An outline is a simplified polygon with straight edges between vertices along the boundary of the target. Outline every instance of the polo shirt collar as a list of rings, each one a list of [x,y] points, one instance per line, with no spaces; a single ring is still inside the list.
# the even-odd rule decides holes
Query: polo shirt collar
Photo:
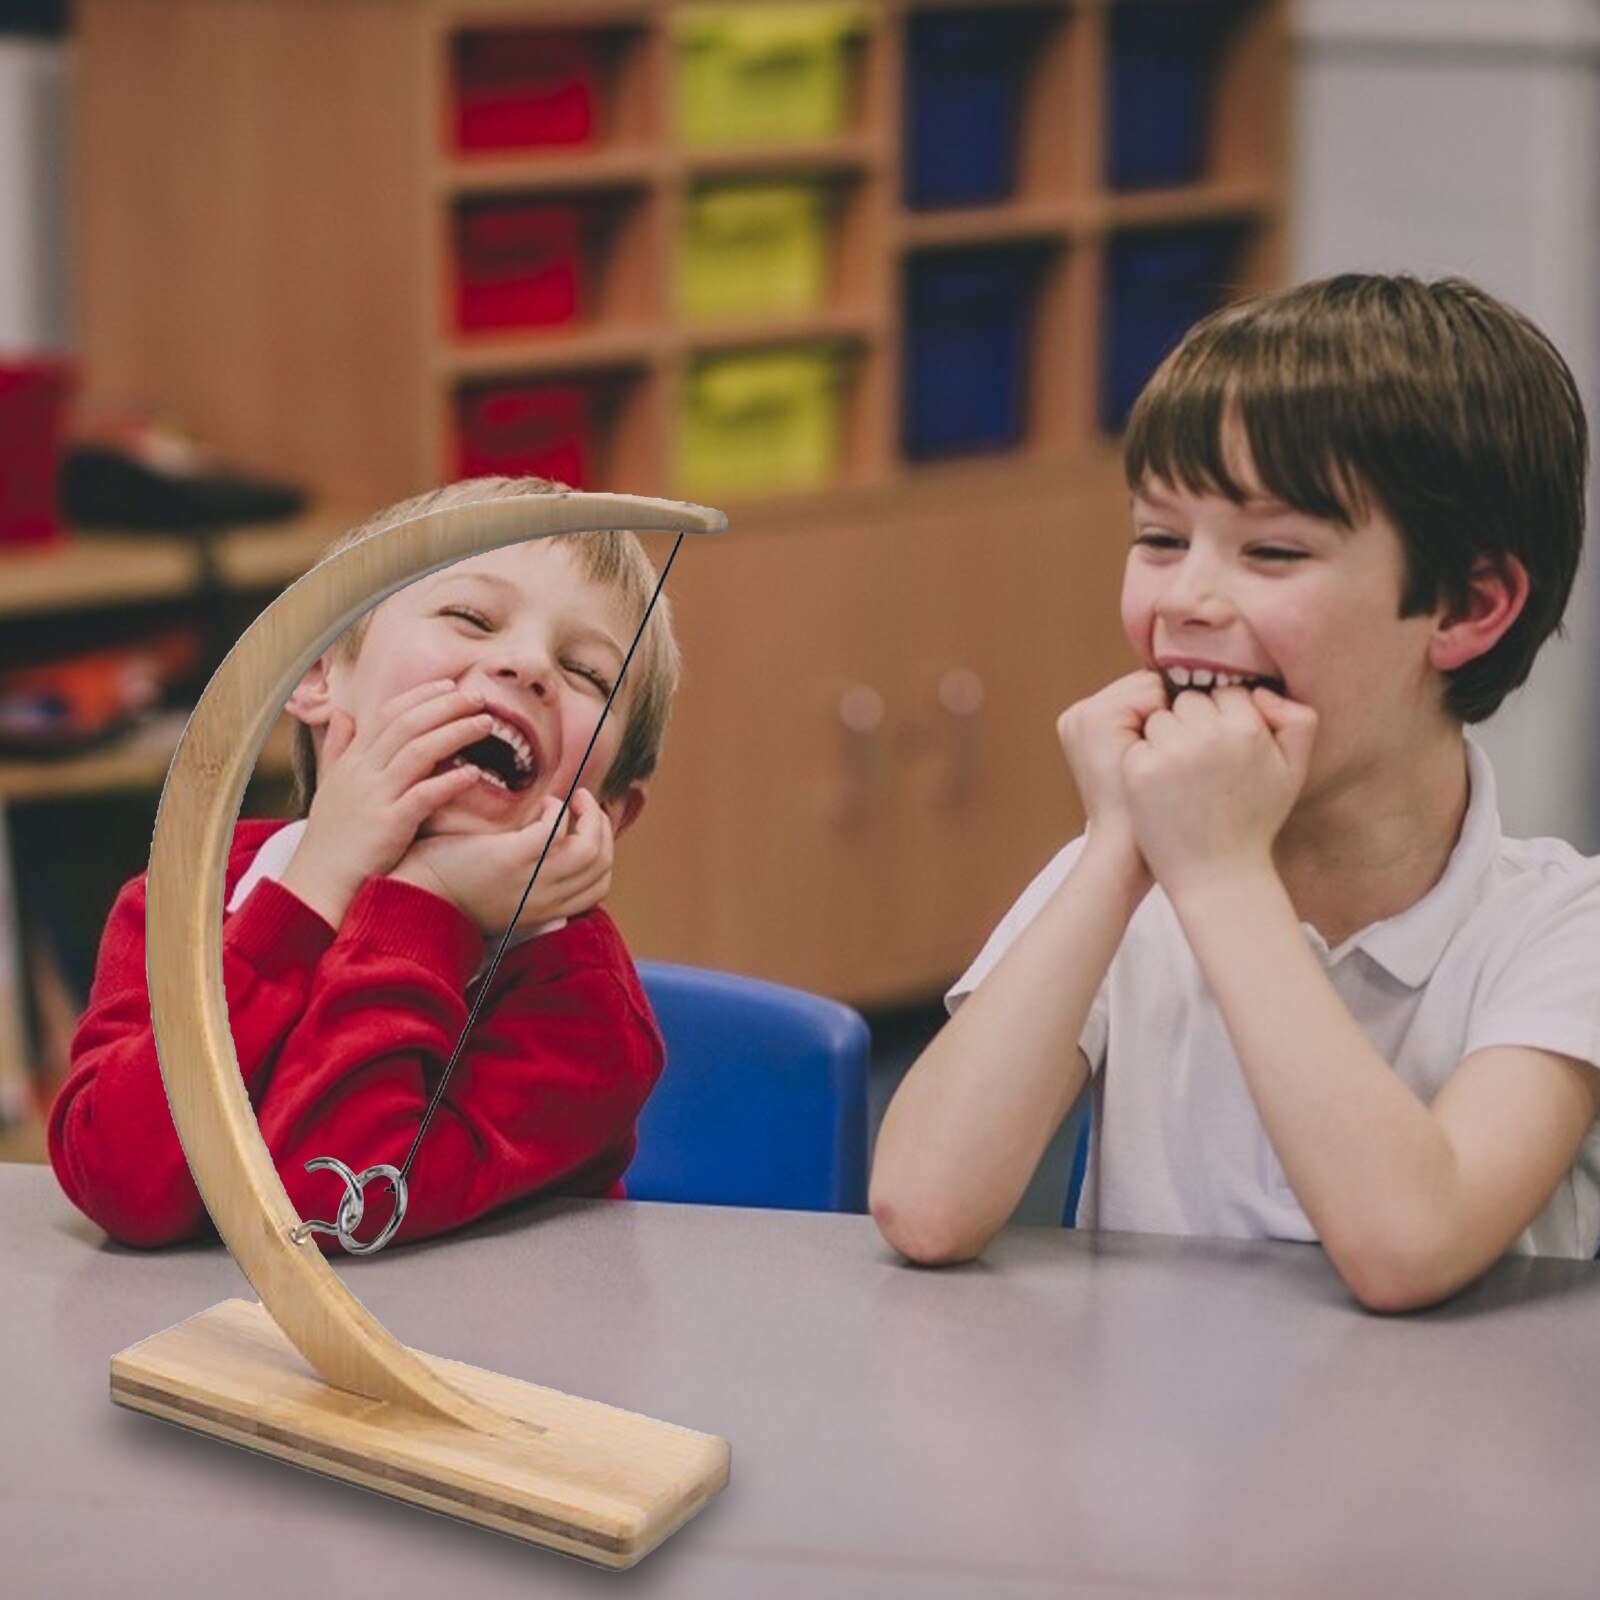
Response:
[[[1483,878],[1495,858],[1502,835],[1494,775],[1487,754],[1469,735],[1464,735],[1468,762],[1469,800],[1458,839],[1439,881],[1417,902],[1400,913],[1359,930],[1328,956],[1330,966],[1352,949],[1359,949],[1406,987],[1418,988],[1430,977],[1449,942],[1477,903]],[[1316,944],[1326,947],[1310,925],[1304,925]]]

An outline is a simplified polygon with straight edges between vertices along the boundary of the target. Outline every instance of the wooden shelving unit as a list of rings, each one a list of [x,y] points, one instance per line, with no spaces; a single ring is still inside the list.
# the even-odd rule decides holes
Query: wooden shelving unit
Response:
[[[907,48],[911,19],[946,0],[874,0],[853,60],[850,114],[836,137],[790,145],[687,149],[676,136],[677,0],[79,0],[79,317],[89,406],[170,405],[224,453],[310,484],[338,503],[370,509],[454,476],[453,415],[459,386],[496,377],[606,378],[611,384],[589,487],[682,494],[677,462],[684,385],[697,360],[720,352],[828,343],[847,354],[836,480],[814,491],[726,500],[731,533],[681,559],[672,586],[689,672],[650,807],[620,853],[615,908],[639,953],[757,973],[869,1004],[934,992],[960,967],[1030,873],[1080,825],[1052,728],[1058,710],[1127,666],[1115,605],[1126,540],[1118,448],[1099,424],[1108,248],[1123,235],[1225,222],[1241,229],[1232,290],[1275,284],[1282,274],[1288,57],[1286,0],[1189,0],[1227,15],[1204,173],[1186,187],[1118,194],[1104,182],[1107,50],[1116,0],[1021,0],[1040,20],[1021,94],[1015,191],[998,204],[919,212],[903,200]],[[942,251],[1015,245],[1039,252],[1023,436],[1005,453],[917,463],[902,448],[907,266]],[[827,303],[812,315],[698,327],[676,314],[677,240],[694,186],[716,179],[822,177],[836,194]],[[452,220],[459,205],[504,195],[601,203],[590,314],[567,328],[462,337],[452,328]],[[450,139],[453,43],[465,28],[580,27],[601,42],[601,136],[581,151],[482,156],[455,152]]]
[[[357,517],[325,509],[290,521],[214,534],[203,544],[194,539],[145,533],[77,532],[49,548],[0,558],[0,627],[9,619],[61,612],[82,612],[191,598],[207,583],[239,594],[275,591],[296,579],[318,559],[333,537]],[[179,711],[150,716],[123,738],[79,754],[29,758],[0,757],[0,807],[129,789],[159,788],[182,730],[184,713]],[[289,772],[287,727],[278,728],[261,754],[261,772],[281,776]]]

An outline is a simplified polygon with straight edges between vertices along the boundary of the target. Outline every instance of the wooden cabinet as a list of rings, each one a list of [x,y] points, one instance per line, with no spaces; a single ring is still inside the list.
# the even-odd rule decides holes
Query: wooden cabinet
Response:
[[[867,0],[849,51],[844,119],[826,138],[710,147],[680,138],[683,4],[660,0],[80,0],[78,16],[79,312],[89,405],[169,405],[227,454],[307,483],[342,503],[376,507],[455,474],[460,396],[487,381],[586,383],[594,395],[586,486],[681,496],[685,395],[702,362],[730,353],[825,347],[841,356],[833,470],[800,491],[721,499],[732,531],[684,550],[672,579],[688,675],[649,809],[620,852],[616,908],[640,953],[762,974],[866,1003],[934,992],[960,967],[1022,883],[1080,824],[1052,726],[1061,707],[1128,666],[1115,614],[1126,498],[1103,405],[1114,242],[1130,236],[1216,226],[1234,240],[1219,294],[1276,282],[1282,250],[1286,57],[1284,0],[1188,0],[1215,20],[1211,107],[1197,176],[1171,188],[1116,191],[1105,177],[1110,42],[1122,0],[1006,0],[1035,24],[1015,89],[1016,181],[991,203],[921,208],[909,204],[909,53],[918,18],[957,13],[942,0]],[[1027,251],[1031,300],[1016,436],[1003,449],[933,460],[908,442],[914,328],[907,289],[921,266],[956,252]],[[735,178],[810,179],[829,193],[827,294],[808,312],[717,324],[682,319],[674,277],[686,212],[700,188]],[[591,143],[523,153],[460,151],[453,134],[460,40],[487,29],[580,29],[594,45],[599,114]],[[459,332],[459,217],[485,200],[583,206],[587,280],[578,316],[558,326]]]
[[[1045,472],[1029,487],[1011,484],[989,513],[943,503],[933,483],[871,508],[843,506],[834,518],[685,545],[671,582],[687,652],[687,677],[647,812],[619,852],[617,910],[641,950],[724,950],[747,970],[869,1002],[916,997],[960,968],[1020,886],[1082,823],[1053,727],[1063,707],[1130,665],[1117,620],[1117,576],[1126,539],[1119,464],[1104,456],[1069,480]]]

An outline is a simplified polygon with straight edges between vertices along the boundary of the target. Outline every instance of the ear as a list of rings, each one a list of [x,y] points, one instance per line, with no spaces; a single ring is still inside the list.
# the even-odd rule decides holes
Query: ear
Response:
[[[328,655],[323,655],[309,668],[285,703],[285,710],[302,723],[313,728],[326,728],[333,708],[330,692]]]
[[[644,807],[647,796],[643,783],[634,782],[620,799],[603,801],[603,808],[611,821],[615,835],[620,837],[637,819]]]
[[[1526,570],[1515,557],[1503,556],[1497,562],[1484,557],[1475,564],[1469,578],[1470,592],[1465,610],[1453,615],[1441,611],[1429,647],[1429,664],[1441,672],[1452,671],[1489,652],[1512,626],[1526,605],[1530,586]]]

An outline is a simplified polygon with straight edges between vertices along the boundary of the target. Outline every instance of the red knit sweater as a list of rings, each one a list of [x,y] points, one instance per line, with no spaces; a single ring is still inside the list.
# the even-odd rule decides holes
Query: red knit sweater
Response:
[[[368,880],[337,931],[276,881],[262,880],[223,925],[223,975],[240,1069],[267,1148],[301,1217],[332,1218],[345,1189],[336,1174],[303,1170],[314,1156],[335,1156],[354,1170],[403,1160],[468,1014],[467,986],[486,949],[472,921],[440,897],[391,878]],[[436,1234],[539,1191],[616,1197],[635,1146],[635,1121],[664,1064],[662,1041],[630,958],[612,921],[598,909],[509,949],[409,1175],[410,1205],[399,1240]],[[128,1244],[156,1246],[196,1234],[207,1220],[169,1112],[152,1033],[145,965],[145,879],[124,886],[107,920],[88,1006],[72,1042],[73,1071],[51,1110],[48,1153],[67,1197],[109,1233]],[[280,821],[239,822],[227,866],[227,895]],[[368,1186],[367,1238],[388,1214],[387,1192],[379,1182]]]

